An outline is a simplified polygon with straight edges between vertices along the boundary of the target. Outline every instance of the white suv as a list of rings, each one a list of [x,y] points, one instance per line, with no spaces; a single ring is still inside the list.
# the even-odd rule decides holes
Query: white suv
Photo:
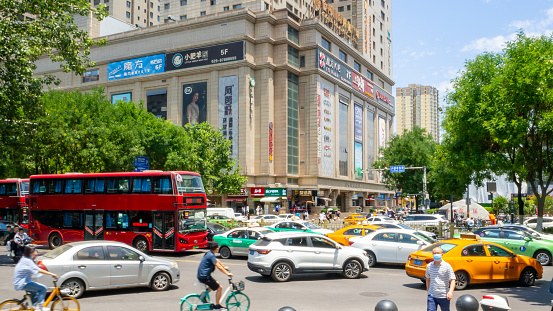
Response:
[[[293,273],[317,273],[338,272],[351,279],[359,277],[364,271],[368,271],[369,265],[367,253],[360,249],[340,245],[326,237],[317,234],[298,232],[269,233],[249,247],[248,268],[253,271],[264,275],[271,276],[274,280],[282,282],[290,280]]]
[[[414,215],[410,215],[405,218],[403,222],[406,225],[416,225],[437,226],[448,222],[444,217],[443,215],[434,214],[430,215],[426,214],[416,214]]]

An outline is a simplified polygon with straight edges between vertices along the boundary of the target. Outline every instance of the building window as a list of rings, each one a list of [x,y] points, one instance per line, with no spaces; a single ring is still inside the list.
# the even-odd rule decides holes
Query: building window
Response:
[[[358,63],[354,61],[354,68],[357,72],[361,72],[361,65]]]
[[[151,25],[149,26],[153,26],[153,22],[148,23]]]
[[[160,11],[160,6],[157,6],[157,9],[159,13]]]
[[[344,7],[343,6],[339,6],[338,8],[338,12],[343,12],[344,11]]]
[[[138,10],[140,10],[140,6],[138,6]]]
[[[270,6],[268,3],[265,3],[264,6],[265,6],[265,10],[269,10]]]
[[[339,140],[340,138],[339,147],[339,172],[341,176],[348,176],[348,108],[347,101],[340,99],[339,118]]]
[[[165,5],[164,3],[164,8],[165,10],[170,9],[170,3],[166,3]]]
[[[201,11],[200,14],[201,16],[205,16],[206,15],[206,11]]]
[[[383,11],[381,11],[381,18],[384,22],[385,20],[385,15]]]
[[[372,82],[373,78],[373,73],[368,70],[367,71],[367,78],[371,80]]]
[[[129,1],[126,2],[126,7],[129,8],[131,7],[131,2]]]
[[[351,9],[351,5],[347,5],[347,11],[350,11]]]
[[[150,12],[150,18],[153,18],[153,12]]]
[[[287,122],[288,152],[288,165],[287,170],[288,174],[295,175],[299,175],[299,80],[298,76],[288,72],[288,95],[287,93],[288,101],[288,118]]]
[[[328,51],[330,51],[330,43],[329,41],[322,37],[321,38],[321,43],[322,47]]]
[[[381,0],[381,6],[384,7],[385,7],[385,1],[383,0]]]
[[[212,5],[216,5],[216,0],[211,0],[210,4]]]
[[[167,119],[167,89],[160,89],[158,90],[153,90],[147,91],[147,111],[153,114],[158,118],[163,119]]]
[[[224,11],[229,11],[229,6],[225,6],[227,7],[224,7]]]
[[[340,50],[339,53],[339,57],[342,61],[347,62],[347,54],[346,54]]]
[[[94,5],[96,6],[100,4],[100,0],[94,0]]]
[[[291,46],[289,44],[288,47],[288,64],[295,67],[299,67],[299,51]]]
[[[233,5],[233,9],[237,9],[242,8],[242,4],[235,4],[237,5]]]
[[[104,11],[109,14],[109,6],[105,6]]]
[[[300,68],[306,67],[305,66],[305,56],[300,56]]]
[[[153,8],[153,2],[150,2],[150,8]]]
[[[126,14],[126,18],[130,18],[131,14],[130,16],[130,12],[127,11]]]
[[[181,0],[180,5],[183,6],[187,5],[187,0]]]
[[[180,20],[186,20],[187,16],[188,15],[181,15],[180,18]]]
[[[97,81],[99,80],[99,70],[97,69],[95,70],[93,70],[85,72],[82,77],[82,81],[83,83]]]
[[[294,43],[299,44],[299,33],[296,29],[289,25],[288,26],[288,39]]]
[[[160,22],[160,16],[157,16],[157,21]]]
[[[293,12],[293,8],[291,4],[287,3],[286,4],[287,9]]]
[[[380,22],[380,31],[383,31],[383,24],[384,23]]]

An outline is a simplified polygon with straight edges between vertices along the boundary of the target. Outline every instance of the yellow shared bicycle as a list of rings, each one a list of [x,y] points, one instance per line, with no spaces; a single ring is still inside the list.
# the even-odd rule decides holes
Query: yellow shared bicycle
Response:
[[[44,303],[44,307],[48,308],[51,304],[50,311],[79,311],[80,307],[78,301],[71,297],[65,297],[62,295],[67,294],[57,286],[57,278],[53,281],[55,288],[49,296]],[[4,301],[0,303],[0,311],[16,310],[23,311],[21,310],[30,311],[35,310],[32,302],[31,297],[28,291],[21,300],[15,299],[9,299]]]

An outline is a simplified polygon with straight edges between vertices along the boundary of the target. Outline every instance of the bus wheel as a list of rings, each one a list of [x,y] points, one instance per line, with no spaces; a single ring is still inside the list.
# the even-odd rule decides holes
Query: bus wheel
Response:
[[[147,240],[143,237],[138,237],[134,240],[133,245],[133,247],[144,253],[148,253],[149,247]]]
[[[50,249],[53,249],[58,247],[62,245],[62,240],[61,236],[57,233],[53,233],[50,235],[48,240]]]

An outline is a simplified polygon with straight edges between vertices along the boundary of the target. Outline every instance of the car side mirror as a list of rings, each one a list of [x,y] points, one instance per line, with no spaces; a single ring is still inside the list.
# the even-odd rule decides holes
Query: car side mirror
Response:
[[[340,249],[343,247],[337,244],[336,247],[336,249]]]
[[[423,246],[424,244],[424,242],[420,240],[418,240],[417,243],[418,245]]]
[[[511,257],[513,258],[517,257],[517,254],[513,253],[511,253]]]
[[[140,257],[138,258],[140,262],[144,262],[145,260],[146,259],[142,256],[138,256]]]
[[[524,237],[524,239],[527,243],[528,242],[532,240],[528,237]]]

